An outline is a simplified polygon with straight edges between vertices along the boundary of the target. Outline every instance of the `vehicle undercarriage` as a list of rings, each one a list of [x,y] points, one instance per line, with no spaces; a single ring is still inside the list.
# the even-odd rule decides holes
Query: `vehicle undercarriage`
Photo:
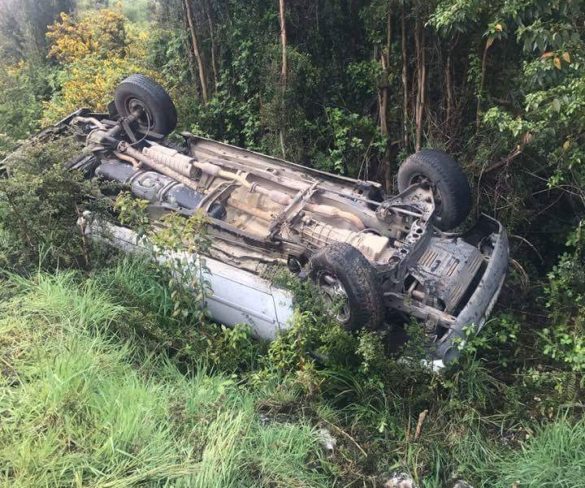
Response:
[[[459,343],[465,340],[465,327],[480,328],[486,320],[502,286],[508,262],[508,245],[505,231],[497,221],[483,215],[472,229],[462,234],[446,233],[464,222],[471,205],[469,185],[455,161],[441,151],[423,150],[405,160],[398,174],[399,194],[386,197],[378,183],[337,176],[186,133],[181,148],[167,142],[165,136],[175,128],[176,116],[171,100],[154,81],[134,74],[120,85],[110,114],[95,114],[80,109],[52,129],[73,128],[85,142],[87,153],[72,164],[72,169],[83,170],[87,176],[123,184],[137,197],[147,200],[152,216],[173,212],[188,216],[201,211],[207,216],[211,238],[210,257],[256,275],[276,264],[287,265],[292,272],[311,278],[331,300],[342,299],[342,306],[336,311],[338,320],[351,331],[362,327],[377,329],[386,326],[388,310],[417,318],[424,329],[435,361],[450,362],[458,355]]]

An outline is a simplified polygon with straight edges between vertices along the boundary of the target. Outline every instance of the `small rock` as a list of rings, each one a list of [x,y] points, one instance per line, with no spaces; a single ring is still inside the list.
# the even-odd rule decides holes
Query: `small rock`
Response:
[[[334,452],[337,442],[336,438],[332,436],[332,435],[328,429],[322,428],[318,432],[320,442],[322,446],[330,456]]]
[[[384,484],[384,488],[416,488],[416,485],[414,481],[411,476],[407,473],[401,472],[403,473],[394,473],[390,479]]]

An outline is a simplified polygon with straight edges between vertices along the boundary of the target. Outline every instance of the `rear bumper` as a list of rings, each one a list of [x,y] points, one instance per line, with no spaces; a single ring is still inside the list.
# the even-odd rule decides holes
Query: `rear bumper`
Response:
[[[446,334],[434,344],[432,355],[434,369],[438,369],[456,360],[465,344],[466,332],[470,327],[473,333],[480,331],[490,314],[496,302],[502,287],[507,272],[509,261],[509,247],[507,233],[499,222],[483,214],[476,226],[463,237],[469,242],[475,244],[479,243],[482,239],[489,238],[491,242],[492,251],[489,256],[487,266],[475,290]]]

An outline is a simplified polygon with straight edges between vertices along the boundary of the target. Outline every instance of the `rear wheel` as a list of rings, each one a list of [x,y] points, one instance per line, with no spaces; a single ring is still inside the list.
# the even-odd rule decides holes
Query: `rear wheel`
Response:
[[[322,249],[311,258],[310,265],[310,276],[314,283],[322,290],[325,300],[331,305],[332,313],[337,321],[348,330],[355,330],[365,327],[371,329],[375,329],[382,325],[384,318],[384,310],[383,299],[373,267],[360,251],[346,243],[334,243]]]
[[[137,111],[141,114],[137,121],[141,133],[151,132],[166,136],[176,128],[177,120],[176,109],[169,95],[162,86],[150,78],[140,74],[133,74],[121,82],[115,90],[115,105],[118,112],[124,118]]]
[[[415,153],[407,158],[400,167],[398,173],[398,188],[401,192],[414,183],[427,182],[432,186],[435,203],[435,224],[442,230],[447,231],[461,224],[469,214],[472,204],[471,189],[467,178],[458,163],[451,157],[443,151],[429,149],[425,149]]]

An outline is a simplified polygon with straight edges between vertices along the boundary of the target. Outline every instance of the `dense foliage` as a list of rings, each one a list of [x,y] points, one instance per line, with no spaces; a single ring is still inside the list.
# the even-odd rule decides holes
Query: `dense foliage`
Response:
[[[202,307],[206,284],[183,279],[189,289],[172,280],[182,265],[160,267],[115,256],[86,242],[75,221],[88,208],[148,230],[138,202],[122,194],[113,209],[101,201],[99,189],[63,168],[76,149],[66,138],[26,144],[0,166],[0,201],[0,298],[5,299],[0,324],[0,409],[9,426],[0,430],[0,483],[21,485],[93,483],[102,472],[104,484],[185,482],[188,486],[291,486],[377,486],[393,471],[408,470],[421,486],[446,487],[462,476],[477,486],[581,486],[584,467],[583,390],[585,386],[585,237],[583,223],[585,196],[585,7],[580,0],[278,0],[149,0],[116,2],[84,0],[0,0],[0,159],[33,133],[83,105],[104,111],[118,82],[133,72],[149,73],[169,89],[178,107],[180,128],[333,172],[380,181],[392,192],[398,163],[421,146],[445,148],[460,160],[474,186],[475,210],[496,216],[510,230],[513,266],[493,318],[479,337],[471,338],[460,363],[440,377],[419,366],[416,338],[408,345],[410,362],[386,357],[387,336],[371,333],[349,334],[330,322],[313,290],[283,275],[276,280],[294,289],[301,304],[292,329],[270,345],[252,341],[245,326],[230,330],[209,322]],[[200,215],[193,220],[171,219],[157,242],[173,249],[200,249],[207,244]],[[318,446],[318,428],[327,428],[337,439],[337,448],[328,454]],[[128,417],[116,420],[106,397],[114,394]],[[154,415],[145,424],[137,421],[145,410]],[[222,473],[211,485],[211,473]]]

